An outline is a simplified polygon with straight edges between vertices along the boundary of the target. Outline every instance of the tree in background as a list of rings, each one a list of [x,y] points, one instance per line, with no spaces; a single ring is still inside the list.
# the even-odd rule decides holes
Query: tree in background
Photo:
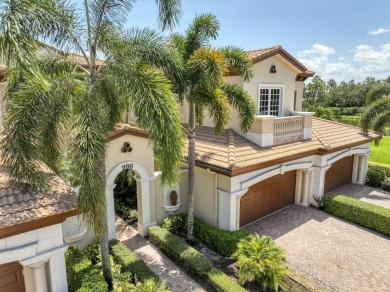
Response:
[[[230,71],[242,76],[243,80],[248,81],[253,75],[253,64],[245,52],[240,49],[231,46],[220,49],[211,48],[209,42],[217,37],[219,29],[219,23],[214,15],[208,14],[203,14],[196,17],[183,36],[176,34],[172,38],[181,54],[183,66],[182,72],[176,76],[170,76],[182,101],[187,100],[189,107],[188,136],[188,180],[189,184],[188,223],[187,240],[193,240],[194,202],[195,166],[195,127],[197,123],[202,125],[207,110],[214,123],[215,134],[221,133],[228,123],[231,113],[230,105],[239,110],[240,127],[243,132],[247,132],[253,122],[255,113],[255,106],[249,94],[238,85],[225,83],[222,77]]]
[[[175,49],[158,34],[150,30],[133,29],[126,33],[120,31],[128,14],[136,0],[84,0],[82,11],[65,0],[0,0],[0,49],[8,67],[7,77],[9,81],[6,94],[7,115],[1,151],[2,162],[12,180],[39,188],[47,187],[45,177],[40,165],[41,160],[56,172],[64,145],[69,145],[71,162],[78,177],[79,190],[77,208],[87,223],[100,237],[104,277],[108,283],[112,283],[112,275],[109,261],[105,195],[106,179],[105,168],[106,146],[108,135],[127,105],[136,113],[138,125],[147,131],[157,160],[162,170],[161,183],[174,183],[177,178],[177,170],[182,158],[183,145],[181,119],[176,99],[170,89],[170,81],[163,76],[164,72],[181,65]],[[159,11],[158,19],[162,28],[171,28],[177,21],[181,13],[179,0],[156,0]],[[67,53],[70,50],[81,55],[83,66]],[[39,45],[38,39],[49,42],[61,50]],[[101,51],[107,59],[97,66],[97,56]]]

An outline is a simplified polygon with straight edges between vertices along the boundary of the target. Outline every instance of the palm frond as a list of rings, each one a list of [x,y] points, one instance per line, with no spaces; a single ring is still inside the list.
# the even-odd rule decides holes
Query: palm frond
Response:
[[[203,89],[200,89],[193,93],[193,97],[195,98],[196,102],[201,104],[208,109],[209,114],[213,121],[214,125],[214,130],[215,134],[221,133],[228,124],[230,119],[231,111],[227,97],[224,91],[218,88],[217,89],[211,88],[207,88]]]
[[[250,81],[251,77],[252,79],[254,75],[253,68],[253,64],[252,60],[250,60],[246,52],[239,48],[232,46],[228,46],[221,49],[221,50],[225,55],[226,60],[227,58],[229,70],[231,72],[237,73],[241,76],[242,76],[245,82]]]
[[[368,105],[378,100],[379,99],[386,97],[389,98],[390,92],[390,83],[384,82],[386,83],[381,83],[377,85],[373,88],[367,93],[366,104]]]
[[[222,83],[224,74],[227,73],[228,68],[228,64],[225,58],[223,53],[217,50],[208,47],[204,47],[197,50],[193,53],[188,61],[187,65],[188,79],[194,84],[208,84],[213,87],[219,87]]]
[[[158,21],[163,30],[168,28],[171,29],[177,24],[178,24],[180,18],[182,14],[181,5],[181,0],[155,0],[155,1],[158,6]]]
[[[240,128],[243,133],[246,133],[250,128],[253,123],[256,110],[255,109],[255,104],[252,99],[250,95],[240,86],[233,84],[228,84],[226,83],[222,85],[222,89],[225,93],[227,97],[230,104],[231,105],[238,110],[239,117],[240,123]]]
[[[1,143],[1,155],[2,163],[11,179],[18,183],[31,185],[38,189],[47,187],[46,180],[41,165],[42,157],[39,148],[39,134],[42,118],[42,113],[46,112],[47,102],[47,88],[41,86],[33,80],[28,79],[22,84],[18,84],[18,86],[7,90],[6,105],[7,110],[6,123],[7,126],[4,131]],[[10,74],[11,84],[13,84],[13,76]],[[20,79],[20,74],[14,78]]]
[[[372,126],[376,118],[382,114],[390,111],[390,99],[386,98],[382,98],[374,102],[369,106],[366,109],[362,115],[362,117],[360,121],[360,125],[364,134],[368,134],[368,131]]]
[[[116,83],[122,87],[122,91],[127,93],[130,106],[137,117],[137,124],[147,132],[150,142],[153,146],[155,157],[160,166],[162,171],[161,180],[161,184],[174,184],[177,180],[177,172],[183,157],[183,151],[184,141],[179,109],[176,98],[170,90],[171,86],[170,82],[158,71],[153,67],[142,64],[136,65],[129,63],[116,64],[112,66],[110,70],[116,71],[116,77],[121,79]]]
[[[381,112],[382,113],[378,114],[372,124],[372,129],[379,132],[383,132],[386,127],[389,126],[390,126],[390,108],[389,110]]]
[[[79,175],[80,191],[78,196],[77,207],[78,211],[82,214],[88,226],[97,234],[101,234],[104,230],[105,194],[105,150],[107,139],[106,122],[96,99],[96,94],[91,87],[79,101],[75,110],[77,115],[72,128],[72,135],[70,147],[71,155],[75,170]]]
[[[208,46],[210,41],[216,39],[218,32],[220,28],[220,25],[215,15],[209,14],[201,14],[195,18],[193,22],[187,30],[185,35],[186,35],[185,51],[184,58],[185,61],[188,60],[191,55],[198,49],[205,46]]]

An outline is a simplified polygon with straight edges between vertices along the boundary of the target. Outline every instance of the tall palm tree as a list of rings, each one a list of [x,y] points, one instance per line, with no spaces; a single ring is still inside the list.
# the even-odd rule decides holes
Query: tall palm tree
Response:
[[[46,187],[46,181],[40,166],[41,161],[56,171],[64,144],[70,147],[70,158],[76,174],[80,174],[78,181],[81,190],[78,195],[77,208],[87,223],[100,237],[104,276],[108,283],[112,282],[111,266],[109,261],[105,193],[105,167],[106,145],[109,132],[118,120],[128,104],[137,116],[137,124],[147,131],[154,149],[155,156],[162,169],[161,183],[174,183],[177,178],[177,169],[182,158],[182,127],[176,99],[170,89],[170,81],[163,76],[164,71],[170,71],[173,76],[172,69],[180,66],[178,55],[171,44],[158,34],[148,29],[134,29],[124,33],[119,30],[136,0],[84,0],[83,9],[78,10],[66,0],[0,0],[0,49],[9,68],[6,98],[7,118],[1,152],[2,162],[12,180],[40,188]],[[180,0],[156,0],[159,10],[159,18],[162,28],[173,27],[180,15]],[[37,39],[49,42],[62,50],[39,46]],[[66,54],[69,49],[81,55],[83,67],[73,54]],[[105,57],[105,62],[97,64],[97,56],[101,52]]]
[[[360,122],[363,132],[363,133],[367,134],[369,129],[371,128],[376,131],[382,132],[386,126],[390,126],[390,83],[386,79],[384,82],[377,85],[367,92],[366,104],[367,106],[363,114]]]
[[[254,120],[255,110],[254,103],[249,95],[242,87],[224,82],[224,75],[231,72],[241,75],[244,81],[249,81],[253,74],[253,63],[241,49],[232,46],[219,49],[212,48],[208,42],[217,37],[219,29],[219,23],[214,15],[206,14],[197,16],[184,35],[174,35],[173,39],[181,54],[184,66],[182,72],[177,78],[170,76],[182,100],[186,100],[189,105],[188,138],[188,179],[189,183],[188,220],[187,240],[193,240],[194,200],[195,169],[195,129],[196,123],[202,124],[206,109],[213,120],[216,134],[220,133],[229,122],[231,110],[230,105],[239,110],[240,127],[243,132],[247,132]]]

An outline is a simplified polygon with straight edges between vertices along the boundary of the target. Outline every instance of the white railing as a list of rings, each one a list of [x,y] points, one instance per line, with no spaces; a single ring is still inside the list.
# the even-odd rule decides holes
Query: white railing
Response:
[[[304,116],[292,116],[290,117],[283,117],[274,119],[273,128],[273,133],[274,139],[273,144],[275,145],[302,140],[303,138],[303,128]]]

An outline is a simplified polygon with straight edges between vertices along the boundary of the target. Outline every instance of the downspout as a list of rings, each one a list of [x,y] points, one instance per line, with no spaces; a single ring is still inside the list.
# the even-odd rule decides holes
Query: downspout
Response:
[[[215,197],[214,220],[215,227],[219,228],[218,227],[218,193],[217,189],[218,185],[218,176],[217,172],[214,172],[207,168],[207,172],[211,173],[209,174],[214,174],[214,179],[215,193]]]
[[[295,89],[294,94],[294,102],[293,111],[296,111],[296,102],[297,92]]]

